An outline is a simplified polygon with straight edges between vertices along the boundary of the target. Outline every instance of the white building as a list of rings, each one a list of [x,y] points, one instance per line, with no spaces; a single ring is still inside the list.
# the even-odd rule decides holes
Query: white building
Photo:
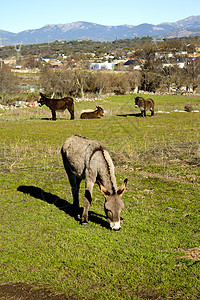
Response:
[[[115,63],[110,63],[106,61],[107,62],[97,63],[91,63],[90,68],[92,70],[97,70],[104,69],[113,70]]]

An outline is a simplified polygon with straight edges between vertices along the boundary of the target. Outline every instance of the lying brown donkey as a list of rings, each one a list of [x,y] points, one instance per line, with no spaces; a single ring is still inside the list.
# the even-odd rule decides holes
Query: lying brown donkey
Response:
[[[101,118],[99,117],[104,115],[104,111],[103,108],[99,107],[101,106],[96,106],[96,110],[92,112],[85,112],[81,114],[80,118],[83,119],[92,119]]]

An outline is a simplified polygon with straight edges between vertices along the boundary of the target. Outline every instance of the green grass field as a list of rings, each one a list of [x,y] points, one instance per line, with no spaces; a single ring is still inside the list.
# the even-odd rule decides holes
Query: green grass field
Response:
[[[200,110],[200,97],[168,96],[152,96],[156,104],[154,117],[139,118],[139,111],[134,105],[133,95],[113,96],[94,102],[76,102],[75,107],[75,120],[69,120],[69,112],[59,113],[57,121],[47,120],[52,116],[48,108],[30,108],[0,111],[0,120],[1,152],[0,157],[0,219],[1,250],[0,259],[0,282],[40,284],[53,290],[63,292],[69,296],[80,299],[200,299],[200,237],[199,232],[200,216],[200,114],[196,112],[188,113],[174,111],[184,109],[184,104],[191,103],[196,110]],[[108,229],[104,211],[104,199],[96,184],[93,191],[93,201],[90,207],[90,219],[87,226],[82,225],[70,215],[68,204],[72,202],[70,187],[62,162],[60,151],[62,145],[71,134],[78,134],[103,142],[110,153],[114,163],[118,186],[127,177],[129,181],[126,191],[122,198],[126,207],[122,212],[124,223],[120,232],[114,232]],[[94,109],[97,104],[106,110],[105,116],[97,120],[79,120],[81,111],[89,108]],[[80,193],[82,198],[84,194],[84,181]]]

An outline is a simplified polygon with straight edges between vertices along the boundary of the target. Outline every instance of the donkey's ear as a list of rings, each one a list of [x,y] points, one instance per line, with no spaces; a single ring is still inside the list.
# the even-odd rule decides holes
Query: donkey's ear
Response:
[[[121,196],[122,196],[126,188],[126,187],[128,180],[129,179],[125,179],[121,187],[118,189],[117,194]]]
[[[103,186],[98,180],[97,183],[99,186],[100,190],[104,195],[106,197],[110,196],[112,194],[104,187]]]

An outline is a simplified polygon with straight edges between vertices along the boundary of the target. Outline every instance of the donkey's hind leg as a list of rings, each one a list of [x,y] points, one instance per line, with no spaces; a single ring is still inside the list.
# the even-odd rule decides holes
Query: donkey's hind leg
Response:
[[[92,193],[94,182],[92,181],[87,181],[86,179],[85,188],[85,193],[83,201],[84,203],[84,207],[82,217],[82,224],[87,224],[88,222],[88,213],[89,207],[92,201]]]
[[[70,114],[70,119],[73,120],[74,118],[74,104],[68,108],[68,110]]]
[[[67,162],[64,160],[63,160],[66,172],[68,176],[69,181],[71,186],[71,190],[73,198],[73,208],[76,213],[79,214],[79,191],[81,180],[82,179],[76,176],[76,175],[72,173]]]
[[[81,179],[76,176],[73,174],[69,175],[71,176],[68,175],[71,186],[71,188],[73,199],[73,204],[74,208],[78,213],[79,211],[79,191],[80,187]]]
[[[52,113],[52,120],[54,120],[55,122],[56,118],[56,111],[52,109],[51,111]]]

